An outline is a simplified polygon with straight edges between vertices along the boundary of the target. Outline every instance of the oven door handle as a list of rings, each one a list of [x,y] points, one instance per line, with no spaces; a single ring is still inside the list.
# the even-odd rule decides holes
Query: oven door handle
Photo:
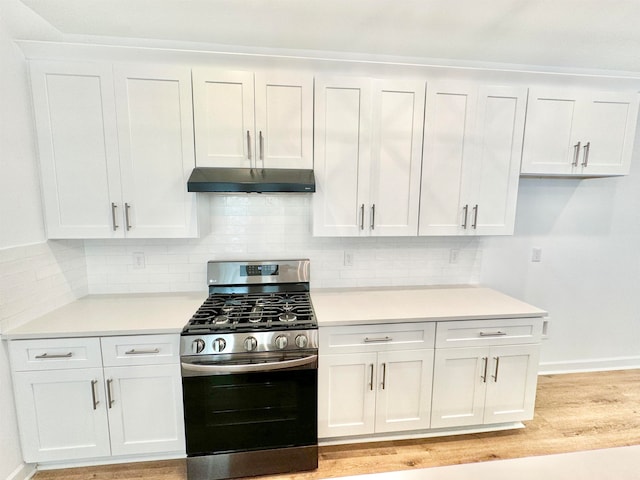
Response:
[[[205,365],[180,362],[183,370],[191,372],[197,372],[201,374],[211,373],[212,374],[227,374],[240,373],[259,372],[280,370],[313,364],[317,362],[318,355],[312,355],[297,359],[265,363],[249,364],[239,364]]]

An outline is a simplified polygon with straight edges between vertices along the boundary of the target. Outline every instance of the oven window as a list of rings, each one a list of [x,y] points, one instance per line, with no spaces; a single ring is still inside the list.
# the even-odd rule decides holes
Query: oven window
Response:
[[[308,369],[226,375],[183,377],[183,385],[187,454],[191,456],[198,455],[298,446],[315,445],[317,441],[317,369]]]

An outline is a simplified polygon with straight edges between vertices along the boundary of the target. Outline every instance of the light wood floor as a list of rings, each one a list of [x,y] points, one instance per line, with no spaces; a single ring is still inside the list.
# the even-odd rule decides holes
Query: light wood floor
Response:
[[[526,424],[526,429],[511,431],[424,439],[324,447],[320,447],[319,468],[314,472],[262,477],[259,480],[315,480],[332,477],[466,463],[633,445],[640,445],[640,370],[619,371],[543,376],[539,377],[535,418]],[[92,467],[38,472],[33,480],[186,480],[184,460],[175,460],[100,467]]]

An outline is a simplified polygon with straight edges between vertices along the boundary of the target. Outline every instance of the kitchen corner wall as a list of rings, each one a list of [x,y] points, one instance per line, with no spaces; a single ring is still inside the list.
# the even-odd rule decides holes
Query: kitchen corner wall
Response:
[[[207,260],[306,258],[311,259],[311,287],[318,288],[401,285],[478,284],[481,262],[481,239],[468,237],[398,237],[320,238],[311,235],[312,194],[198,194],[206,226],[199,239],[177,240],[85,240],[89,292],[94,293],[157,292],[172,291],[206,291],[206,264]],[[351,256],[353,265],[345,266],[345,253]],[[456,259],[450,263],[452,248]],[[141,255],[145,260],[135,262]]]

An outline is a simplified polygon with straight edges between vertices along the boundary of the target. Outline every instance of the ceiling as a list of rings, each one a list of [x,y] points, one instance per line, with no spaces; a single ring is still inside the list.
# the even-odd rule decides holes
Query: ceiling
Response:
[[[640,72],[640,0],[20,0],[69,39],[92,42],[108,39],[135,44],[140,41],[191,42],[232,48],[306,50],[333,52],[478,62],[491,62],[634,72]]]

